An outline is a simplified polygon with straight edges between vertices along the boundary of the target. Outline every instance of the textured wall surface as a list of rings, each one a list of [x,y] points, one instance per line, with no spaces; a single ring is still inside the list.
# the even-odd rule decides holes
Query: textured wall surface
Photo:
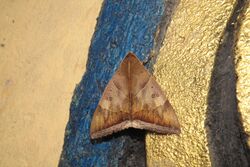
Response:
[[[0,0],[0,136],[0,167],[55,167],[58,163],[62,148],[66,123],[68,119],[70,102],[75,85],[79,82],[85,69],[88,50],[102,1],[98,0],[75,0],[71,1],[65,0],[37,0],[33,1],[23,0]]]
[[[238,78],[237,83],[237,95],[239,111],[240,111],[243,123],[244,131],[246,132],[247,138],[248,147],[250,148],[250,4],[248,4],[248,6],[242,18],[242,23],[241,28],[239,33],[239,37],[236,49],[236,70]]]
[[[176,110],[181,124],[182,132],[180,136],[167,136],[152,134],[148,134],[146,138],[147,156],[149,166],[180,166],[184,167],[189,166],[223,166],[228,165],[237,166],[247,166],[246,157],[244,154],[244,149],[241,143],[240,135],[235,116],[237,111],[234,85],[235,81],[233,61],[231,50],[233,50],[233,39],[228,39],[227,36],[233,34],[224,30],[228,27],[227,23],[231,20],[230,16],[234,13],[235,1],[231,0],[215,1],[217,0],[201,1],[193,1],[182,0],[178,6],[165,38],[164,46],[162,48],[157,62],[154,66],[155,70],[154,74]],[[222,45],[224,36],[231,42]],[[234,24],[231,22],[229,26]],[[223,47],[227,48],[223,50]]]

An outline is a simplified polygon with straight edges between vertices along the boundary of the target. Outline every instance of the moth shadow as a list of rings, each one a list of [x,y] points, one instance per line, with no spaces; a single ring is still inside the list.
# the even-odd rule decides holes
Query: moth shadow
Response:
[[[147,167],[146,160],[145,137],[146,132],[147,131],[139,129],[129,128],[124,130],[123,130],[105,137],[99,138],[101,139],[97,139],[90,141],[94,144],[99,144],[105,142],[111,141],[111,140],[115,142],[116,140],[119,144],[122,140],[122,152],[118,153],[115,154],[118,158],[118,166],[126,166],[143,167]]]
[[[107,142],[113,140],[122,139],[126,139],[132,142],[140,142],[144,144],[145,146],[145,137],[146,131],[141,129],[129,128],[118,132],[116,132],[107,136],[106,136],[99,138],[95,139],[91,139],[91,143],[94,144],[99,144],[105,142]]]

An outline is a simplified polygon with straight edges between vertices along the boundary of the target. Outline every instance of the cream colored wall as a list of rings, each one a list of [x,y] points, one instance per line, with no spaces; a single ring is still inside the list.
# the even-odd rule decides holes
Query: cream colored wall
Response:
[[[50,167],[57,166],[63,143],[64,131],[68,118],[70,102],[75,85],[79,82],[84,72],[88,50],[98,14],[101,6],[102,0],[38,0],[34,1],[22,0],[0,0],[0,132],[1,136],[0,141],[0,167]]]

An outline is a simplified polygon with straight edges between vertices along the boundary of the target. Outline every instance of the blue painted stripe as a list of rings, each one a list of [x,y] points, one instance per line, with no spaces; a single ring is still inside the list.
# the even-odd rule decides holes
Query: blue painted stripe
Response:
[[[59,166],[69,166],[74,167],[83,166],[89,167],[94,166],[99,167],[112,166],[118,166],[118,159],[123,156],[123,148],[126,142],[126,138],[116,138],[98,143],[91,143],[89,133],[91,118],[106,85],[123,59],[130,50],[137,55],[140,60],[147,60],[150,53],[154,46],[154,42],[155,34],[165,11],[164,0],[105,0],[97,23],[95,32],[92,39],[88,57],[87,68],[82,80],[75,90],[70,109],[70,118],[66,128],[64,146]]]

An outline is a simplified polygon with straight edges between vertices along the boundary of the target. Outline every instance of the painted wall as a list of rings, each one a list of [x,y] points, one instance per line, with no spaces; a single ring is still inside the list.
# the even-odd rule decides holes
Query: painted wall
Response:
[[[0,167],[42,167],[57,166],[61,152],[64,138],[65,127],[68,119],[70,102],[75,86],[80,80],[85,70],[86,60],[91,39],[100,9],[102,1],[98,0],[71,1],[63,0],[35,0],[37,1],[19,0],[14,1],[6,0],[0,0],[0,132],[1,136],[0,141]]]

